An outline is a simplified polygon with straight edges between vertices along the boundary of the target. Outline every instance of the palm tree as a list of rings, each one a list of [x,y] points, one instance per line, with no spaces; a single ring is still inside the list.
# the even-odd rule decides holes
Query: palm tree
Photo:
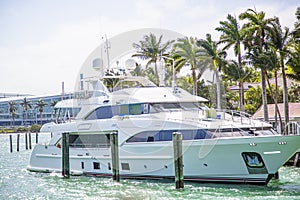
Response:
[[[238,69],[242,69],[242,59],[241,48],[241,44],[244,38],[244,34],[243,30],[241,30],[237,20],[236,18],[229,14],[227,17],[227,21],[220,21],[220,27],[217,27],[216,30],[222,33],[219,43],[224,43],[225,45],[223,49],[225,50],[228,49],[233,46],[235,56],[237,56],[237,60],[238,60],[237,64]],[[241,111],[244,111],[244,101],[243,96],[242,94],[240,101],[240,106]]]
[[[240,14],[239,18],[242,20],[248,20],[248,23],[244,23],[243,30],[245,34],[244,43],[246,47],[250,52],[253,46],[254,47],[259,49],[259,54],[263,53],[263,48],[266,48],[266,32],[270,30],[271,29],[270,24],[273,20],[274,19],[265,19],[265,13],[263,12],[256,12],[256,11],[252,9],[248,9],[247,11],[241,14]],[[268,113],[267,101],[266,82],[266,74],[265,69],[261,69],[261,77],[262,93],[262,97],[264,116],[264,120],[267,121],[269,120]]]
[[[30,108],[32,108],[31,101],[29,100],[25,97],[22,102],[20,102],[21,107],[22,105],[23,110],[25,113],[25,125],[27,125],[28,112],[28,108],[32,109]]]
[[[150,33],[150,35],[145,35],[143,40],[138,43],[133,43],[133,47],[134,47],[137,53],[132,55],[132,57],[136,57],[140,58],[144,60],[149,60],[146,65],[148,68],[149,64],[154,63],[155,67],[155,71],[156,83],[158,86],[160,83],[157,66],[157,61],[159,60],[160,56],[168,56],[167,52],[170,47],[170,45],[175,41],[167,41],[166,43],[162,43],[162,39],[163,35],[160,35],[158,39],[157,38],[153,33]]]
[[[277,17],[273,23],[272,21],[272,26],[273,28],[270,34],[272,42],[271,41],[270,45],[275,48],[279,56],[279,62],[281,70],[283,82],[283,94],[284,112],[286,128],[286,134],[288,134],[288,128],[287,126],[289,122],[289,109],[288,94],[287,79],[285,69],[285,63],[284,63],[289,53],[289,28],[285,28],[284,32],[282,29],[278,18]]]
[[[291,33],[294,39],[295,43],[299,44],[300,42],[300,7],[298,7],[296,13],[295,13],[297,20],[295,24],[294,25],[294,29]]]
[[[176,64],[176,69],[179,70],[184,66],[189,64],[192,72],[193,86],[193,94],[197,96],[197,72],[195,71],[199,70],[199,74],[203,73],[205,69],[205,67],[201,61],[203,61],[203,59],[207,59],[207,56],[205,51],[199,47],[196,43],[196,39],[192,37],[188,38],[189,37],[185,37],[183,38],[179,38],[175,44],[174,45],[174,54],[176,55],[172,56],[178,58],[175,60]]]
[[[215,73],[216,79],[217,100],[217,108],[220,109],[221,109],[221,91],[220,74],[219,74],[222,68],[226,63],[225,59],[227,55],[227,53],[223,50],[218,49],[218,44],[214,41],[212,41],[211,36],[210,34],[206,34],[206,40],[201,39],[197,41],[197,43],[200,47],[204,48],[207,54],[212,60],[211,70]]]
[[[279,70],[280,66],[278,57],[276,53],[276,49],[272,47],[269,50],[260,54],[257,48],[252,48],[252,52],[247,52],[247,57],[250,58],[250,63],[255,66],[259,68],[264,70],[266,78],[267,76],[268,78],[268,71],[270,72],[274,72],[275,80],[275,96],[272,87],[270,83],[269,79],[267,79],[268,87],[269,85],[270,95],[274,102],[275,106],[275,127],[278,127],[278,120],[277,122],[278,117],[276,116],[279,116],[280,123],[280,127],[282,128],[282,124],[281,115],[278,108],[278,99],[279,95],[278,88],[278,82],[277,71]]]
[[[223,68],[224,74],[224,75],[226,78],[227,79],[232,79],[230,80],[235,81],[238,83],[239,89],[240,110],[243,111],[244,111],[244,82],[248,81],[252,76],[252,70],[250,67],[242,66],[244,65],[239,65],[237,61],[231,60],[226,67]]]
[[[44,106],[49,105],[46,103],[41,99],[39,99],[37,103],[35,104],[36,106],[35,107],[37,110],[37,107],[40,113],[40,119],[42,125],[42,114],[44,110]]]
[[[287,62],[287,64],[290,68],[291,70],[286,74],[287,76],[288,77],[294,80],[300,81],[300,49],[300,45],[296,43],[292,43],[294,44],[291,44],[292,51],[289,58]]]
[[[59,102],[56,100],[52,100],[54,101],[50,103],[50,107],[52,107],[54,111],[54,116],[56,120],[57,110],[59,109],[54,106]],[[52,115],[51,120],[53,117]],[[52,113],[53,113],[53,112],[52,111]]]
[[[15,125],[15,119],[17,107],[16,106],[16,102],[14,101],[9,101],[9,111],[12,119],[11,124],[11,125]]]

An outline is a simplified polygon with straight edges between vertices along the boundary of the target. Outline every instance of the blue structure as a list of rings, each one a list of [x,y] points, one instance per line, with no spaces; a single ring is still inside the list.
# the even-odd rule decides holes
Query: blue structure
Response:
[[[57,95],[53,95],[27,96],[18,96],[6,98],[0,98],[0,126],[9,126],[13,125],[18,126],[23,126],[35,124],[41,124],[47,123],[53,121],[55,121],[56,118],[54,108],[50,106],[51,103],[55,101],[60,101],[62,100],[62,96],[63,95],[59,94]],[[13,100],[16,104],[17,110],[16,109],[16,114],[14,120],[14,125],[12,119],[11,114],[9,111],[9,102]],[[36,108],[36,104],[40,98],[41,99],[47,104],[43,109],[42,116],[42,121],[41,123],[40,114],[38,108]],[[26,113],[20,103],[24,100],[25,97],[29,102],[30,100],[31,108],[28,108],[27,114],[26,118]],[[73,96],[70,92],[70,94],[64,94],[64,99],[68,99],[73,98]]]

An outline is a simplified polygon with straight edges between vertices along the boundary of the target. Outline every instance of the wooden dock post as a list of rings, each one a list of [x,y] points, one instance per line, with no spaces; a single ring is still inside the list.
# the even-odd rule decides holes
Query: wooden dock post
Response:
[[[18,132],[17,137],[17,152],[19,152],[19,146],[20,134]]]
[[[27,133],[25,133],[25,149],[28,150],[28,142]]]
[[[38,133],[37,131],[35,135],[36,137],[35,136],[36,144],[38,144]]]
[[[32,149],[31,140],[31,133],[29,131],[28,136],[28,141],[29,145],[28,143],[29,149]]]
[[[183,165],[182,146],[182,134],[178,132],[173,132],[172,138],[173,142],[174,159],[175,177],[175,181],[176,189],[179,189],[184,188],[184,182]]]
[[[69,133],[65,132],[66,133],[62,133],[62,175],[64,178],[68,178],[70,177],[70,173],[69,158]]]
[[[118,182],[120,181],[119,170],[119,157],[118,140],[118,132],[115,131],[110,134],[110,142],[111,150],[112,168],[112,178]]]
[[[9,135],[10,145],[10,152],[12,153],[13,152],[12,141],[12,135]]]
[[[293,166],[296,167],[299,159],[299,154],[300,154],[298,151],[295,155]]]

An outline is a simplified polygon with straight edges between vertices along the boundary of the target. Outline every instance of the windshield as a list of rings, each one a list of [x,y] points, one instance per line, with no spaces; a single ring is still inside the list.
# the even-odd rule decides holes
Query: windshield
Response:
[[[151,108],[157,112],[172,110],[203,110],[208,109],[203,103],[197,102],[183,102],[179,103],[152,103],[150,104]]]

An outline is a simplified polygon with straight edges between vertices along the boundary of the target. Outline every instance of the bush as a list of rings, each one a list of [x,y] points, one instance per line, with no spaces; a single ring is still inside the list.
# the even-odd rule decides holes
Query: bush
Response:
[[[28,128],[24,127],[19,127],[14,131],[17,132],[24,132],[28,131]]]
[[[41,128],[41,125],[37,124],[33,124],[30,128],[30,131],[33,132],[39,132]]]

